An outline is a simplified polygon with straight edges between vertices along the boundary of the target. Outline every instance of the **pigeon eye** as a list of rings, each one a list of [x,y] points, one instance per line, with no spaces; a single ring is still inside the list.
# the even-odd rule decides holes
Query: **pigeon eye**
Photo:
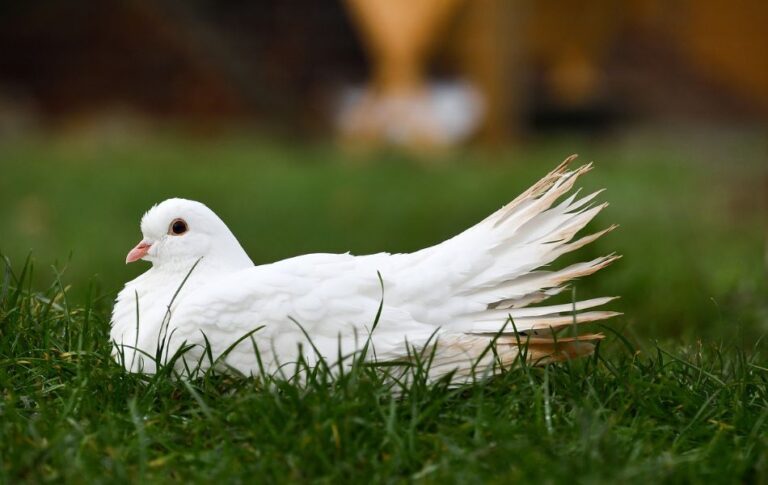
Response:
[[[168,235],[182,235],[188,231],[188,227],[186,222],[182,219],[175,219],[170,225]]]

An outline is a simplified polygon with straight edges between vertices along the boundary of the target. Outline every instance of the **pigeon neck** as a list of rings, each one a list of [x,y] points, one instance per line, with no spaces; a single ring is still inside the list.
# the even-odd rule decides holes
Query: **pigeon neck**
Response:
[[[153,262],[153,269],[160,273],[185,275],[191,271],[195,274],[218,274],[236,271],[254,266],[252,262],[240,247],[238,252],[231,252],[227,255],[211,254],[196,258],[185,258],[171,259],[160,262]]]

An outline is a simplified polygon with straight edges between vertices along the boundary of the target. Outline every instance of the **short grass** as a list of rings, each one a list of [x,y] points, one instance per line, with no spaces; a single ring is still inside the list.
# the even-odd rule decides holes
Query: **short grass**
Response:
[[[0,288],[0,481],[238,481],[423,481],[676,482],[768,482],[768,363],[761,337],[768,329],[768,293],[765,280],[764,144],[755,138],[700,138],[650,144],[646,138],[594,143],[577,140],[546,140],[520,152],[451,154],[427,166],[393,153],[364,158],[349,158],[328,147],[233,139],[216,142],[157,137],[137,143],[87,143],[64,139],[24,140],[0,145],[0,249],[6,255]],[[586,189],[609,188],[603,198],[613,202],[594,227],[618,221],[622,228],[581,253],[583,259],[616,250],[626,256],[614,266],[576,285],[579,296],[623,295],[616,308],[626,313],[604,330],[609,336],[595,358],[543,368],[520,368],[486,381],[456,389],[424,382],[419,371],[403,394],[395,398],[377,373],[362,368],[335,380],[321,371],[307,383],[209,376],[192,382],[126,374],[109,358],[108,317],[116,288],[145,267],[122,267],[123,254],[139,239],[138,218],[152,203],[174,194],[209,203],[230,225],[254,259],[263,262],[308,251],[407,251],[435,243],[477,220],[518,193],[572,150],[598,161],[598,169],[584,180]],[[36,263],[24,264],[30,249]]]

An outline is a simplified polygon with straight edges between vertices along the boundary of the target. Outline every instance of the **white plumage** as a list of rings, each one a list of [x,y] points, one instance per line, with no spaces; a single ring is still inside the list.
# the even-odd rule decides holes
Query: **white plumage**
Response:
[[[572,189],[579,175],[591,170],[591,164],[569,171],[572,156],[527,191],[478,224],[441,244],[409,254],[310,254],[256,267],[227,227],[205,204],[174,198],[152,207],[141,220],[143,239],[126,260],[150,260],[154,266],[120,291],[113,311],[111,335],[115,357],[131,372],[155,372],[157,356],[164,362],[184,344],[193,346],[174,364],[180,372],[201,362],[204,369],[212,360],[246,375],[277,371],[281,365],[296,362],[300,352],[307,361],[315,364],[320,356],[330,364],[361,349],[370,337],[369,360],[402,362],[416,351],[434,351],[430,376],[438,377],[450,372],[465,379],[473,372],[485,372],[499,362],[508,366],[519,357],[521,343],[527,346],[527,358],[532,362],[552,362],[590,353],[600,333],[567,338],[554,336],[558,328],[608,318],[617,313],[592,309],[613,299],[599,298],[553,306],[530,306],[562,291],[567,281],[596,272],[619,257],[610,255],[554,271],[541,270],[561,255],[586,245],[614,227],[575,240],[575,235],[607,205],[593,205],[597,193],[578,199],[578,191],[556,205],[557,200]],[[381,303],[381,314],[374,332],[370,332]],[[495,352],[485,352],[495,337]],[[253,335],[230,347],[249,332]]]

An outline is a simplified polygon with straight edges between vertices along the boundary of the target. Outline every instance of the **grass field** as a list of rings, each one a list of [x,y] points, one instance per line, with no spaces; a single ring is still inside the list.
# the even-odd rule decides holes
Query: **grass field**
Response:
[[[766,282],[766,145],[758,137],[631,138],[595,143],[569,139],[537,140],[522,151],[454,154],[423,164],[394,153],[352,158],[329,147],[228,138],[214,142],[155,136],[147,139],[101,143],[64,139],[28,139],[0,144],[0,250],[6,258],[0,289],[0,478],[4,482],[53,480],[256,481],[496,481],[514,480],[564,482],[627,481],[768,482],[768,361],[761,338],[768,330],[768,286]],[[475,222],[516,195],[573,151],[598,165],[583,181],[585,189],[609,188],[602,198],[612,204],[596,221],[595,228],[618,222],[621,228],[575,256],[580,260],[615,251],[626,256],[613,266],[575,285],[579,297],[622,295],[613,308],[626,313],[603,329],[609,336],[594,359],[543,368],[521,368],[472,386],[449,390],[442,384],[425,384],[416,370],[413,383],[396,399],[376,372],[361,368],[337,380],[321,372],[304,385],[210,376],[193,382],[126,374],[109,359],[108,316],[116,290],[147,267],[122,265],[125,254],[139,239],[138,219],[153,203],[174,195],[205,201],[225,220],[257,263],[308,252],[402,252],[437,243]]]

